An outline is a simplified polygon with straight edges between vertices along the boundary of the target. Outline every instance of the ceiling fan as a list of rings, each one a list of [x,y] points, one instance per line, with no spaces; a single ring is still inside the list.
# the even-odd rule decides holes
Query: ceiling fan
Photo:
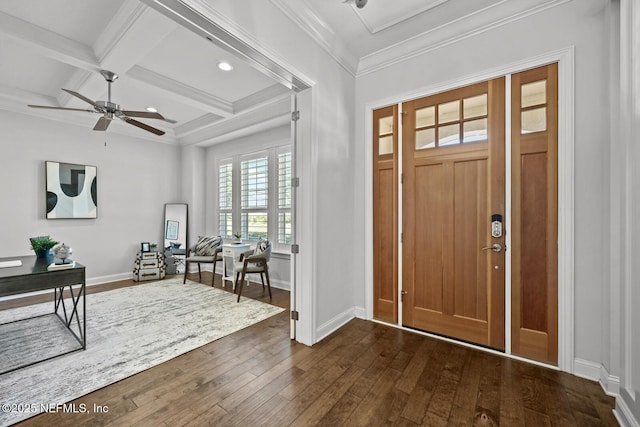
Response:
[[[94,109],[85,109],[36,105],[28,105],[29,107],[51,109],[75,111],[82,111],[102,114],[93,129],[99,131],[106,131],[110,123],[116,117],[122,120],[126,123],[130,124],[157,135],[164,135],[165,132],[153,127],[133,119],[130,117],[140,117],[152,119],[166,120],[162,115],[156,112],[123,110],[120,105],[111,102],[111,85],[118,77],[118,75],[108,70],[99,71],[108,83],[108,101],[94,101],[74,91],[62,88],[62,90],[92,105]]]

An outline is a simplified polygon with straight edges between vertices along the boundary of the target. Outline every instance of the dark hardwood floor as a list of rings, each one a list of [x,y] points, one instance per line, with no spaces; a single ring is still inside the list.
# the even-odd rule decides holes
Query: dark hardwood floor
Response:
[[[613,413],[614,399],[606,395],[597,383],[567,374],[460,346],[372,322],[355,319],[313,347],[308,347],[289,340],[288,310],[278,315],[78,399],[73,403],[108,407],[108,413],[76,414],[50,413],[37,416],[18,424],[24,426],[178,426],[186,425],[245,426],[259,425],[280,426],[426,425],[531,426],[559,425],[574,426],[617,426]],[[274,289],[272,303],[288,309],[289,292]],[[251,285],[242,295],[267,302],[261,287]],[[131,281],[89,287],[90,293],[136,284]],[[0,303],[0,309],[25,304],[25,300]],[[29,303],[46,301],[51,298],[38,296],[30,299]],[[203,274],[203,285],[210,283],[210,274]]]

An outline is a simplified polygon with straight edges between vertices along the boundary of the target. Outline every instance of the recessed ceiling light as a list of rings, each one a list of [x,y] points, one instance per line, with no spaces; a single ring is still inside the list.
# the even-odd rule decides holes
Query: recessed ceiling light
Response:
[[[149,112],[156,113],[157,111],[157,109],[153,107],[148,107],[145,109]]]
[[[226,61],[222,61],[218,63],[219,70],[220,69],[224,71],[229,71],[233,70],[233,66],[227,62]]]

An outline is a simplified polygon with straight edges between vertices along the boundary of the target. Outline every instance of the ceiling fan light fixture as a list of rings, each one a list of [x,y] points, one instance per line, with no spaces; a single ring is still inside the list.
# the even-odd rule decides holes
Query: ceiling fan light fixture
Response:
[[[218,64],[218,68],[221,70],[225,71],[229,71],[233,70],[233,66],[229,63],[225,61],[220,61]]]
[[[156,108],[152,107],[146,107],[146,111],[153,113],[157,113],[159,111]]]

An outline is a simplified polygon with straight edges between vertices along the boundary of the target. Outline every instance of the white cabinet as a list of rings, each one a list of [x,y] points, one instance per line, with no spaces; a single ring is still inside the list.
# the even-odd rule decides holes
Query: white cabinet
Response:
[[[222,247],[223,273],[222,282],[222,286],[225,287],[226,281],[230,281],[233,287],[234,286],[233,267],[233,263],[239,259],[240,255],[250,249],[250,245],[245,243],[233,243],[229,244],[223,244]],[[231,263],[229,268],[228,263]]]

